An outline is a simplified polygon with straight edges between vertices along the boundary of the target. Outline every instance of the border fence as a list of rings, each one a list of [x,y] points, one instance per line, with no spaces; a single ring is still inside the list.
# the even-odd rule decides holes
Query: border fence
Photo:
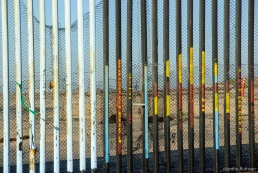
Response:
[[[258,76],[258,30],[258,0],[243,1],[239,0],[209,1],[177,0],[173,1],[165,0],[104,0],[96,5],[94,0],[89,0],[89,13],[83,9],[83,0],[72,1],[64,0],[64,16],[58,16],[59,0],[51,0],[51,7],[45,7],[45,0],[38,0],[39,10],[33,9],[33,0],[27,0],[26,4],[19,0],[0,0],[0,39],[1,43],[0,52],[0,144],[0,172],[147,172],[225,172],[258,171],[258,129],[255,114],[258,110]],[[71,23],[71,3],[77,3],[77,20]],[[52,26],[46,25],[46,8],[52,8]],[[65,18],[64,28],[60,26],[59,20]],[[37,12],[39,17],[34,17]]]

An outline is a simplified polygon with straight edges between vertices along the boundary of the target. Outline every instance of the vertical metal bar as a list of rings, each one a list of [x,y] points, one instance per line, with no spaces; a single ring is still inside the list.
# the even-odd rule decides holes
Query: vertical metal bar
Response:
[[[254,0],[249,0],[248,8],[249,13],[248,18],[249,23],[248,26],[248,43],[249,41],[248,50],[248,71],[249,69],[248,78],[248,107],[249,127],[249,166],[250,168],[254,168],[255,166],[255,136],[254,125],[255,127],[254,118]]]
[[[96,33],[95,28],[95,0],[91,0],[89,1],[90,17],[90,73],[90,82],[91,102],[91,171],[93,172],[97,172],[97,155],[96,132],[96,70],[95,43],[96,38],[95,37]]]
[[[104,122],[104,159],[105,157],[104,164],[104,172],[107,173],[109,172],[109,35],[108,37],[109,29],[109,22],[108,24],[109,16],[109,1],[107,0],[103,0],[103,61],[104,81],[104,89],[103,87],[104,93],[104,110],[105,108],[104,114],[104,118],[103,116]]]
[[[4,128],[3,155],[4,156],[3,161],[3,172],[8,173],[10,173],[10,113],[9,102],[10,104],[9,95],[9,65],[8,40],[8,9],[7,0],[3,0],[2,3],[2,10],[1,8],[2,16],[2,43],[3,63],[3,110]]]
[[[132,28],[132,0],[128,0],[127,3],[127,168],[129,173],[133,172],[133,168],[132,149]]]
[[[177,76],[177,122],[177,131],[178,151],[178,171],[179,173],[183,173],[183,124],[182,105],[182,43],[181,38],[182,40],[181,23],[181,0],[177,0],[176,3],[176,50]]]
[[[200,36],[199,43],[199,75],[200,73],[199,80],[199,108],[201,111],[200,110],[199,128],[200,138],[199,136],[200,152],[200,172],[204,173],[205,171],[205,73],[206,68],[205,65],[205,0],[200,0],[200,5],[199,20],[200,18],[199,25],[199,38]]]
[[[23,136],[22,129],[22,116],[21,97],[20,99],[21,95],[20,89],[18,85],[16,85],[16,125],[17,129],[16,144],[16,158],[17,172],[20,173],[23,171],[23,165],[22,161],[23,161],[22,157],[23,153],[22,148],[22,134]],[[15,22],[15,46],[16,66],[16,82],[20,84],[22,83],[22,75],[21,66],[22,62],[21,57],[21,34],[20,27],[21,29],[20,20],[20,1],[16,0],[17,1],[14,1]]]
[[[158,47],[157,28],[157,0],[152,0],[152,74],[153,94],[153,140],[153,158],[154,156],[153,171],[154,173],[158,173],[159,169],[159,151],[158,124]]]
[[[236,20],[235,37],[236,35],[235,42],[235,77],[236,81],[235,84],[236,93],[235,97],[236,101],[235,103],[236,115],[236,166],[239,170],[242,164],[242,106],[241,87],[241,0],[236,0]]]
[[[192,173],[194,170],[194,84],[194,73],[193,46],[193,0],[188,0],[188,64],[189,72],[188,89],[189,93],[188,98],[188,127],[189,127],[188,132],[188,136],[189,154],[189,166],[188,168],[190,173]]]
[[[40,2],[39,0],[39,6],[40,32],[40,117],[40,166],[40,173],[45,173],[46,171],[45,166],[46,162],[45,158],[46,154],[46,128],[46,100],[45,102],[46,94],[45,96],[46,90],[46,51],[45,26],[45,0],[41,0]]]
[[[170,69],[169,50],[169,0],[164,0],[164,6],[163,4],[164,11],[163,22],[163,31],[164,49],[164,61],[163,59],[164,65],[164,112],[164,122],[165,142],[165,170],[167,173],[171,172],[170,157],[170,79]]]
[[[217,0],[213,0],[212,3],[212,54],[213,68],[213,94],[214,98],[213,103],[213,113],[214,141],[214,172],[219,172],[219,109],[218,86],[218,46],[217,37],[218,39],[217,30]]]
[[[224,0],[224,139],[225,143],[224,145],[225,149],[224,154],[225,152],[225,166],[226,168],[230,168],[230,99],[229,80],[229,75],[230,71],[229,60],[230,60],[229,55],[229,16],[230,7],[229,9],[229,0]],[[228,172],[230,171],[225,171]]]
[[[67,142],[67,172],[73,172],[73,144],[72,142],[73,140],[72,135],[73,137],[72,128],[72,95],[71,84],[72,86],[71,77],[71,19],[70,0],[65,0],[64,6],[65,10],[65,32],[66,60],[66,121],[67,125],[66,123],[67,132],[66,130]],[[79,50],[82,43],[78,43]],[[79,23],[79,17],[78,19],[78,30],[80,26]],[[82,36],[78,36],[78,40],[80,40]],[[79,110],[80,114],[85,112]],[[80,155],[85,154],[80,151]],[[80,10],[78,7],[78,14]],[[80,58],[80,54],[79,52],[79,56]],[[85,159],[82,160],[85,161]],[[80,166],[82,165],[81,163]]]
[[[117,105],[116,103],[117,108],[116,127],[116,171],[117,173],[121,173],[122,169],[122,71],[121,52],[121,0],[116,0],[116,55],[117,77],[116,75],[117,81],[117,101],[116,99]]]
[[[27,0],[27,8],[28,28],[28,63],[29,71],[29,95],[30,109],[34,110],[35,105],[34,100],[34,88],[35,90],[34,81],[34,40],[33,15],[33,1],[31,0]],[[29,114],[30,120],[30,127],[29,131],[30,135],[30,171],[31,173],[36,171],[35,167],[36,155],[36,150],[35,125],[35,118],[34,114],[30,112]]]
[[[58,64],[59,59],[58,52],[59,54],[58,39],[58,0],[52,0],[52,32],[53,54],[53,75],[54,73],[53,79],[54,85],[53,89],[53,93],[54,99],[53,97],[54,119],[54,172],[56,172],[56,173],[60,171],[60,140],[59,133],[60,135],[59,129],[60,131],[59,124],[59,62]]]
[[[83,51],[84,44],[83,40],[84,36],[83,29],[84,24],[83,23],[83,2],[82,0],[78,0],[77,2],[78,32],[78,64],[79,84],[79,102],[80,122],[80,171],[85,173],[86,169],[86,154],[85,127],[85,109],[84,104],[85,106],[84,81],[84,49]],[[93,105],[95,110],[95,115],[96,113],[96,96],[95,97],[94,102],[93,102],[95,105]],[[95,152],[93,156],[94,158],[94,155],[96,159],[96,143],[94,144]],[[95,38],[94,39],[94,46],[91,45],[91,47],[94,47],[94,52],[95,52]],[[95,139],[96,141],[96,128],[93,134],[95,135]],[[94,28],[94,32],[90,34],[95,36],[95,28]],[[92,167],[97,168],[95,163],[94,162]],[[92,58],[92,55],[91,53],[91,58],[95,59],[95,54],[95,53],[94,54]],[[94,91],[95,96],[96,94],[96,89]],[[95,124],[96,122],[96,116],[95,118]],[[95,26],[95,20],[94,22],[94,26]],[[95,10],[95,6],[94,4],[94,8]],[[96,127],[96,125],[92,125]],[[95,60],[94,59],[94,64],[95,62]],[[95,67],[94,70],[95,72]]]
[[[146,173],[149,171],[148,168],[149,151],[148,140],[148,83],[147,79],[148,75],[148,68],[147,49],[147,34],[146,11],[146,0],[142,0],[141,3],[141,33],[142,59],[142,82],[143,100],[144,104],[143,109],[143,118],[144,116],[143,123],[143,135],[144,133],[143,144],[144,147],[143,152],[143,172]]]

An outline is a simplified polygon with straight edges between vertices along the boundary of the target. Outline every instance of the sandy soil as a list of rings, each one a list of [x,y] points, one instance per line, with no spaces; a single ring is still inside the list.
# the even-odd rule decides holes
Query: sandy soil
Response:
[[[46,107],[47,111],[46,118],[46,161],[53,161],[53,112],[52,93],[47,93],[46,98]],[[142,153],[142,141],[143,137],[142,130],[142,108],[139,106],[133,106],[133,153]],[[206,147],[213,147],[213,126],[212,103],[212,92],[211,87],[207,87],[206,92],[206,106],[205,133]],[[66,142],[66,104],[65,93],[61,91],[60,96],[60,160],[66,160]],[[99,157],[103,156],[103,94],[98,91],[97,96],[97,154]],[[73,151],[75,160],[79,158],[79,125],[78,92],[73,92]],[[116,113],[115,105],[116,101],[115,92],[110,91],[110,134],[110,155],[115,155],[116,141],[116,126],[112,117],[115,117]],[[171,135],[171,150],[177,150],[177,139],[176,134],[177,130],[176,119],[176,91],[171,89],[171,119],[170,123]],[[90,157],[90,105],[90,98],[89,93],[85,93],[86,131],[86,156]],[[183,109],[184,149],[188,148],[188,119],[187,90],[184,88],[183,95]],[[195,90],[194,102],[195,112],[194,126],[195,140],[195,148],[199,148],[199,95],[197,87]],[[224,120],[223,116],[224,112],[223,90],[223,86],[220,86],[219,97],[219,109],[220,117],[219,121],[220,127],[220,145],[224,146]],[[10,112],[11,138],[16,138],[16,118],[15,114],[16,110],[15,103],[15,93],[10,93]],[[243,144],[248,144],[248,128],[247,103],[248,105],[247,88],[243,100],[243,139]],[[235,145],[235,128],[235,113],[234,90],[231,90],[231,145]],[[126,94],[124,91],[123,96],[123,154],[126,154]],[[37,155],[37,162],[39,162],[39,151],[40,147],[39,143],[40,135],[40,114],[38,113],[36,117],[36,142],[38,150]],[[160,118],[161,122],[159,122],[159,150],[164,152],[164,124]],[[23,136],[29,135],[29,117],[28,112],[23,109]],[[29,163],[29,139],[24,139],[23,146],[24,160],[24,164]],[[15,165],[16,159],[16,142],[11,140],[11,165]],[[0,140],[3,136],[3,124],[2,95],[0,95],[0,124]],[[149,123],[149,152],[152,152],[153,146],[153,127],[152,123]],[[164,117],[163,116],[163,92],[159,91],[159,117]],[[141,103],[141,92],[134,91],[133,94],[133,103]],[[152,91],[149,94],[149,115],[151,120],[152,114]],[[36,111],[39,112],[39,94],[35,93],[35,99]],[[258,103],[258,88],[255,90],[256,106]],[[3,160],[3,152],[0,152],[0,167],[2,166]],[[3,143],[0,143],[0,151],[3,151]],[[24,93],[25,100],[28,100],[28,95]],[[255,107],[255,112],[258,112],[258,106]],[[258,133],[258,128],[255,129],[256,134]],[[258,139],[258,135],[256,135],[256,142]]]

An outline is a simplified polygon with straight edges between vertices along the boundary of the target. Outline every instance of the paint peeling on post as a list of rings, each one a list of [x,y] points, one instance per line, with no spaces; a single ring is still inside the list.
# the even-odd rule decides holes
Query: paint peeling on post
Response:
[[[72,96],[71,67],[71,13],[70,0],[65,0],[64,6],[65,8],[65,34],[66,58],[66,126],[67,146],[67,172],[73,172],[73,133],[72,114]],[[79,27],[79,18],[78,20],[78,29]],[[84,165],[80,163],[80,167]],[[77,8],[78,12],[81,10]],[[78,112],[83,113],[81,110]],[[77,1],[77,4],[79,4],[79,1]],[[78,37],[78,40],[82,38]],[[84,154],[82,153],[80,152],[80,154]]]
[[[118,89],[117,104],[118,115],[117,120],[118,118],[118,154],[122,155],[122,121],[121,123],[122,115],[122,68],[121,59],[119,59],[118,62],[118,87],[117,85]],[[129,97],[130,98],[131,98],[130,94]]]
[[[23,136],[22,129],[23,129],[22,124],[22,109],[21,100],[20,95],[21,97],[21,91],[18,85],[16,85],[16,124],[17,128],[16,145],[16,158],[17,172],[19,173],[23,172],[23,164],[22,159],[23,155],[22,146],[22,134]],[[16,66],[16,82],[20,83],[21,85],[22,81],[22,77],[21,64],[22,62],[21,57],[21,34],[20,27],[21,29],[20,18],[20,1],[14,1],[15,24],[15,46]]]
[[[59,59],[58,55],[59,51],[58,46],[58,0],[52,0],[52,29],[53,55],[53,84],[54,82],[53,94],[54,98],[53,99],[53,105],[54,111],[53,109],[54,117],[54,165],[54,172],[56,173],[60,172],[60,140],[59,133],[60,135],[59,120],[59,62],[58,64]]]
[[[133,4],[132,0],[127,0],[127,19],[126,35],[127,39],[126,46],[126,73],[126,77],[127,83],[126,88],[127,92],[126,97],[126,111],[127,121],[126,125],[127,139],[127,165],[127,172],[133,172],[133,162],[132,141],[132,92],[132,65],[133,67],[132,60],[132,29],[133,31],[132,22],[132,18]],[[122,121],[122,116],[118,116],[119,125],[118,123],[119,130],[119,134],[121,134],[121,141],[122,139],[122,124],[121,119]],[[119,168],[121,169],[117,169],[117,172],[122,172],[122,167]],[[121,145],[121,150],[120,154],[122,155],[122,142]],[[122,68],[120,65],[120,69],[122,70]]]
[[[255,152],[255,128],[254,109],[254,93],[255,95],[254,86],[254,9],[255,7],[254,0],[250,1],[249,0],[248,7],[248,87],[248,115],[249,135],[249,164],[250,168],[254,168],[255,166],[256,161]]]
[[[91,171],[93,172],[97,172],[97,152],[96,135],[97,137],[96,130],[96,66],[95,47],[95,39],[96,41],[95,34],[96,34],[95,27],[95,0],[89,0],[90,18],[90,81],[91,109]]]
[[[154,173],[158,173],[159,167],[159,147],[158,125],[158,48],[157,23],[157,9],[158,5],[157,4],[157,0],[152,0],[152,81],[153,91],[152,89],[153,95],[153,120],[153,171]]]
[[[86,170],[86,159],[85,161],[86,156],[86,152],[85,131],[85,106],[84,108],[85,103],[84,84],[84,49],[83,51],[84,44],[83,40],[84,36],[83,31],[83,2],[82,0],[78,0],[77,3],[78,31],[78,55],[79,81],[79,102],[80,122],[80,167],[80,171],[82,171],[82,172]],[[93,55],[95,59],[95,52]],[[72,121],[72,118],[69,119]],[[70,129],[71,131],[73,130],[71,129]]]
[[[171,172],[171,154],[170,149],[171,151],[170,138],[170,89],[170,69],[169,50],[169,0],[164,0],[163,3],[164,3],[163,10],[163,51],[164,49],[163,54],[164,72],[163,76],[164,80],[164,88],[163,86],[164,94],[164,98],[163,96],[164,102],[164,128],[165,156],[165,172],[167,173]]]
[[[34,110],[35,106],[34,99],[34,88],[35,90],[34,81],[34,33],[33,10],[33,1],[31,0],[27,0],[27,11],[28,31],[28,55],[29,79],[29,95],[30,109],[33,110]],[[35,128],[35,118],[34,114],[30,112],[29,114],[30,122],[30,131],[29,129],[30,135],[30,149],[31,151],[36,149],[36,145]],[[35,152],[30,152],[30,172],[33,173],[36,171],[35,168],[35,161],[36,155],[35,157]]]
[[[193,0],[188,0],[187,7],[187,19],[188,23],[187,27],[188,33],[188,42],[187,46],[188,58],[188,69],[189,73],[188,80],[188,140],[189,156],[188,163],[189,173],[193,173],[194,171],[194,75],[194,69],[193,50],[193,4]]]
[[[230,22],[230,0],[225,0],[224,3],[224,58],[223,56],[224,60],[224,150],[225,156],[224,161],[225,159],[224,166],[225,167],[230,167],[231,160],[230,159],[230,91],[229,87],[230,69],[230,65],[229,60],[230,62],[229,49],[229,42]],[[225,172],[228,173],[229,171]]]
[[[45,100],[46,84],[46,57],[45,34],[45,0],[41,0],[40,2],[39,0],[39,6],[40,32],[40,173],[45,173],[46,171],[45,165],[46,145],[46,139],[45,141],[46,136],[45,131],[46,133],[46,127],[45,129],[46,123],[46,104]]]
[[[4,124],[3,151],[3,157],[4,155],[3,164],[3,172],[11,173],[10,172],[10,123],[10,113],[9,102],[10,104],[9,95],[9,63],[8,44],[8,27],[7,29],[8,23],[8,15],[7,11],[8,7],[7,4],[7,0],[3,0],[2,3],[2,10],[1,8],[2,16],[2,44],[3,64],[2,62],[3,70],[3,114]]]
[[[31,149],[30,152],[30,157],[31,155],[30,160],[30,172],[33,171],[35,171],[35,164],[36,154],[36,150],[35,149]]]
[[[199,144],[200,152],[199,157],[200,157],[199,161],[200,167],[200,173],[204,173],[205,171],[205,160],[206,162],[205,155],[205,81],[206,70],[205,47],[205,0],[200,0],[199,3],[200,8],[199,9],[199,58],[199,74],[200,72],[199,79],[199,110],[200,108],[199,115]]]
[[[193,55],[193,47],[191,47],[190,50],[190,57],[189,61],[190,71],[189,75],[190,85],[189,97],[190,99],[189,98],[190,106],[190,111],[189,109],[190,115],[190,128],[193,128],[194,126],[194,103],[193,105],[194,99],[194,85],[193,87],[194,81],[194,70]]]
[[[238,110],[237,108],[238,112],[238,134],[242,134],[242,103],[241,88],[241,82],[242,84],[241,80],[242,82],[241,77],[241,67],[238,67],[238,89],[237,87],[238,91]]]
[[[243,163],[242,161],[243,157],[242,148],[242,106],[241,87],[241,36],[242,30],[241,32],[242,20],[242,1],[240,0],[236,0],[235,5],[235,81],[235,102],[236,128],[236,168],[240,169],[241,168]]]

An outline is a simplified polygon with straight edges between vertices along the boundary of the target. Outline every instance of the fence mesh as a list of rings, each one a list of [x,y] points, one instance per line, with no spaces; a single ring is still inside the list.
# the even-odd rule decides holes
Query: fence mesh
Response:
[[[206,99],[205,132],[206,158],[206,172],[213,172],[213,128],[212,61],[212,1],[206,1],[205,12],[205,40],[206,62]],[[111,0],[109,4],[109,52],[110,76],[109,106],[110,154],[110,170],[115,171],[116,139],[116,69],[115,0]],[[98,171],[102,173],[103,163],[103,100],[103,62],[102,58],[103,44],[103,5],[101,1],[96,7],[96,49],[97,113],[97,141]],[[170,68],[171,66],[170,91],[171,112],[170,116],[172,171],[177,171],[177,135],[176,80],[176,7],[174,1],[170,1],[169,26]],[[79,141],[78,64],[78,51],[77,44],[78,40],[77,21],[71,24],[72,72],[72,86],[73,142],[74,172],[79,172]],[[67,172],[66,167],[66,98],[65,91],[66,87],[65,50],[65,29],[59,26],[59,68],[60,102],[60,172]],[[164,119],[164,95],[163,88],[164,82],[163,75],[164,71],[163,58],[163,2],[158,0],[158,51],[159,121],[158,125],[160,158],[159,165],[160,172],[164,172]],[[132,49],[133,63],[133,103],[141,103],[143,94],[142,88],[141,53],[141,28],[140,1],[133,0],[133,45]],[[195,171],[199,173],[199,85],[199,1],[194,1],[193,21],[194,51],[194,109],[195,165]],[[15,66],[14,1],[8,0],[9,72],[10,86],[9,90],[10,102],[10,120],[11,138],[16,138],[16,119]],[[224,82],[223,56],[224,6],[223,1],[218,1],[218,44],[219,81],[220,147],[220,164],[222,170],[224,163],[223,147],[224,143]],[[235,165],[235,146],[236,142],[235,119],[235,45],[235,1],[230,1],[230,65],[231,121],[231,166]],[[187,84],[188,80],[187,47],[187,0],[182,0],[182,38],[183,74],[183,147],[188,150],[188,97]],[[152,92],[152,46],[151,42],[152,36],[152,4],[151,0],[147,0],[147,54],[148,58],[149,122],[149,150],[150,154],[149,167],[153,167],[153,130],[152,115],[153,111]],[[126,143],[127,138],[126,129],[126,74],[127,6],[127,1],[123,0],[121,5],[122,9],[122,78],[123,98],[122,103],[123,131],[123,166],[126,165],[126,154],[127,150]],[[134,171],[141,171],[143,146],[143,119],[142,108],[138,106],[133,106],[133,143]],[[27,106],[29,102],[28,91],[28,41],[26,5],[21,2],[21,17],[22,75],[23,94]],[[53,171],[53,94],[51,89],[47,87],[46,96],[46,168],[47,172]],[[89,35],[89,12],[83,16],[84,29],[85,101],[86,127],[90,127],[90,95],[89,91],[90,81],[89,69],[90,65]],[[242,42],[241,46],[242,68],[242,77],[248,76],[248,1],[242,1]],[[40,44],[39,35],[39,20],[34,16],[35,100],[35,111],[39,113],[40,105],[40,98],[39,94],[40,82],[39,74],[40,64],[39,48]],[[243,167],[248,167],[248,122],[248,86],[246,81],[245,93],[242,104],[243,124]],[[53,77],[52,62],[52,26],[46,26],[46,86],[51,82]],[[3,82],[1,77],[0,78],[0,139],[3,139]],[[23,155],[24,171],[29,170],[29,140],[23,140]],[[36,117],[36,140],[38,152],[36,160],[38,173],[39,165],[40,113]],[[87,171],[90,171],[90,128],[86,128],[86,143]],[[11,142],[11,173],[16,171],[16,142]],[[23,135],[29,135],[29,113],[23,108]],[[254,40],[258,40],[258,1],[255,0],[255,13]],[[255,70],[255,105],[258,104],[258,71]],[[256,41],[254,47],[255,65],[254,69],[258,69],[258,45]],[[184,150],[184,172],[188,167],[188,151]],[[0,168],[3,164],[3,152],[0,152]],[[2,64],[2,47],[0,47],[0,64]],[[0,66],[0,76],[3,75],[2,66]],[[258,127],[255,125],[255,134],[258,133]],[[0,150],[3,150],[3,143],[0,143]],[[0,32],[0,40],[2,40],[2,32]],[[124,166],[122,171],[126,171],[126,167]],[[257,105],[254,112],[258,111]],[[2,18],[0,13],[0,24]],[[257,134],[255,137],[257,142]]]

